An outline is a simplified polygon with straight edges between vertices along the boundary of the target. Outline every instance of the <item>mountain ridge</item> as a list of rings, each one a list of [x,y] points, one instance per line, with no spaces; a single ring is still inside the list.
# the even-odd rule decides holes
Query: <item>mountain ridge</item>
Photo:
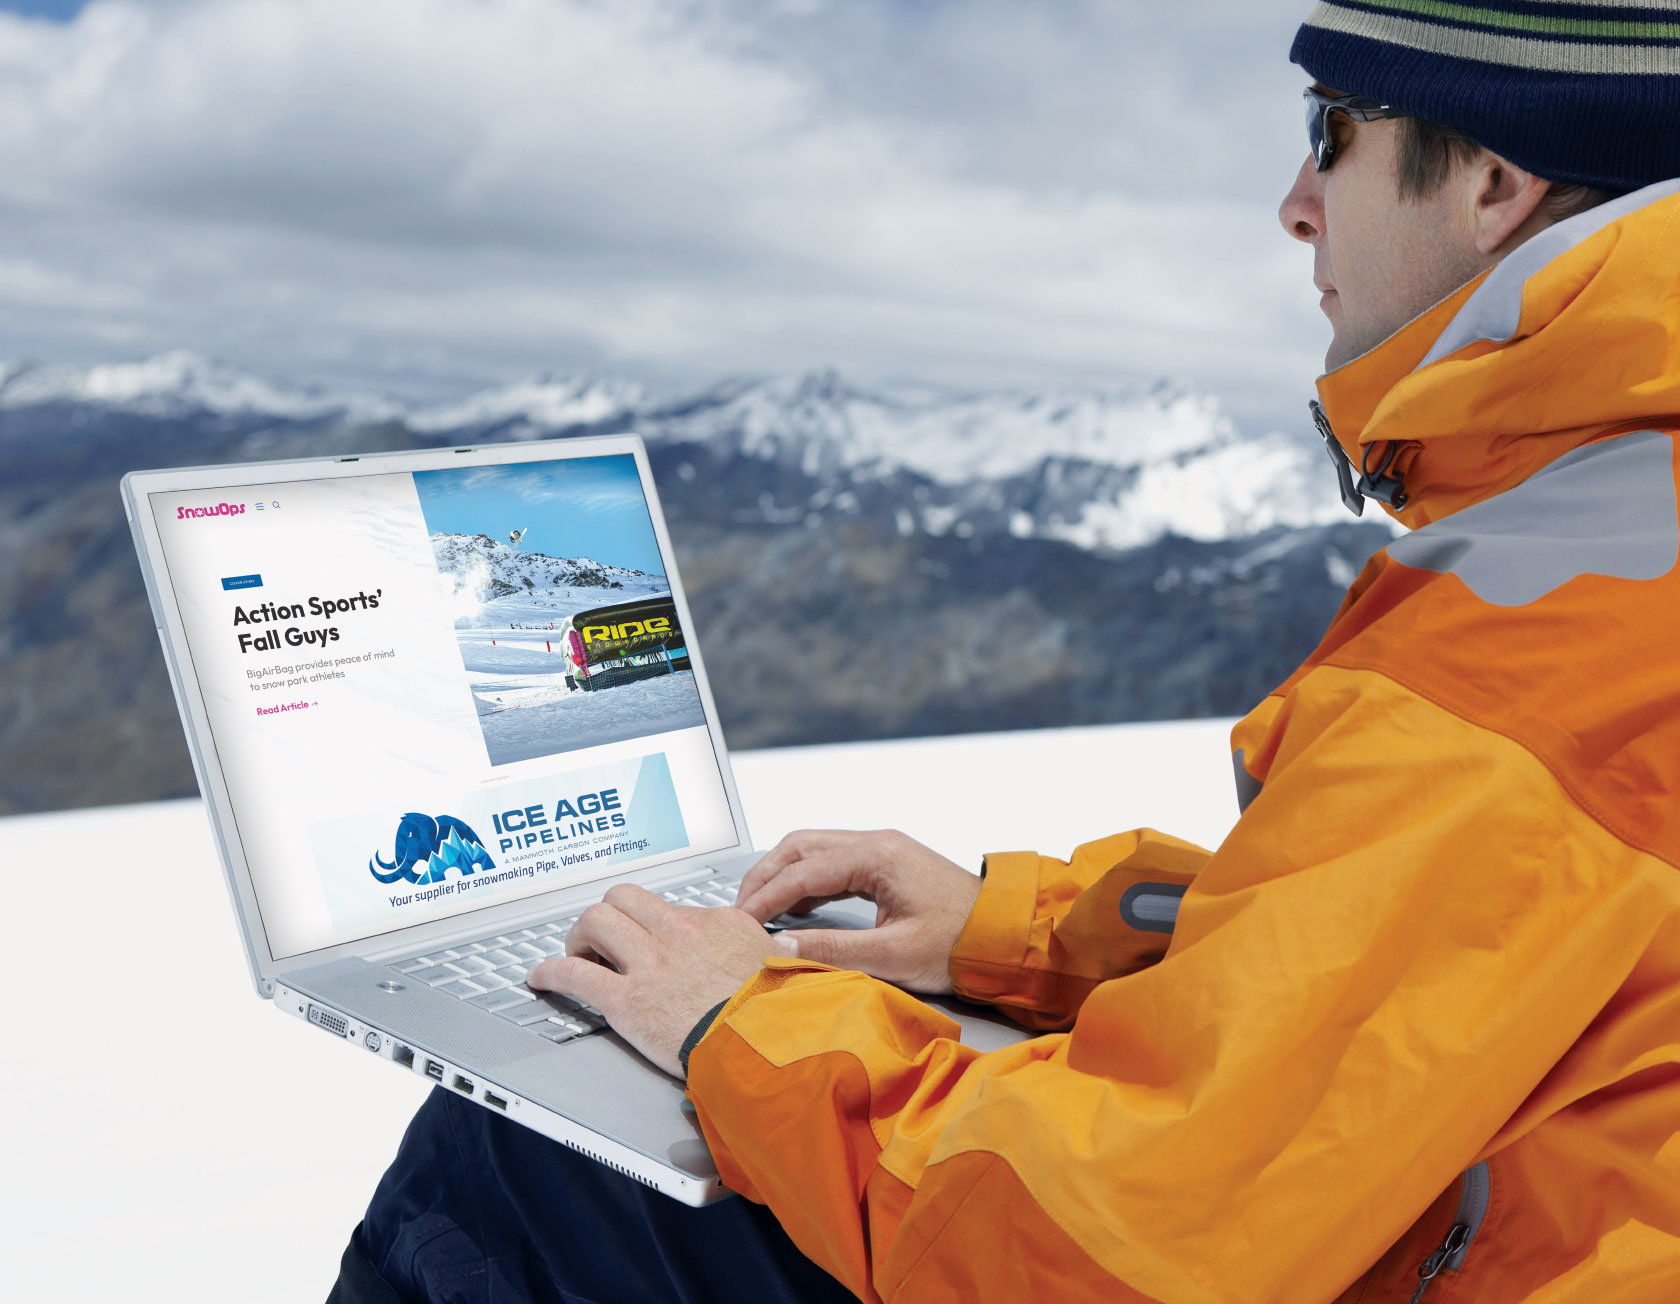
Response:
[[[626,583],[651,579],[645,572],[603,563],[590,558],[561,558],[512,546],[481,533],[469,534],[434,532],[429,536],[439,571],[451,580],[453,600],[459,605],[468,602],[479,604],[520,591],[556,587],[611,590],[624,588]]]
[[[1123,551],[1172,535],[1214,542],[1274,528],[1328,525],[1343,519],[1321,453],[1302,437],[1275,431],[1245,437],[1214,398],[1174,379],[1116,387],[1074,386],[975,392],[902,381],[863,387],[829,368],[782,376],[727,378],[684,396],[659,399],[637,383],[608,376],[544,373],[441,404],[406,403],[390,396],[275,383],[181,349],[138,361],[81,368],[0,362],[0,411],[59,405],[183,422],[194,416],[390,428],[427,440],[518,441],[583,433],[640,433],[650,446],[696,444],[724,454],[776,464],[815,483],[810,508],[843,512],[860,491],[898,477],[914,477],[918,490],[895,520],[900,527],[933,534],[962,529],[1059,539],[1089,550]]]

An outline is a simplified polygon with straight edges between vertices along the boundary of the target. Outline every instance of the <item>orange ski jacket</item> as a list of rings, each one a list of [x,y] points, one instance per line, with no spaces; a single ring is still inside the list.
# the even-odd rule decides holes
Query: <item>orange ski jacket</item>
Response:
[[[1657,184],[1552,227],[1317,386],[1331,430],[1356,467],[1388,461],[1404,483],[1403,534],[1366,565],[1315,653],[1233,731],[1242,818],[1215,853],[1145,829],[1079,847],[1069,862],[1020,852],[988,856],[983,890],[949,963],[959,995],[1000,1006],[1044,1035],[989,1054],[962,1045],[940,1012],[867,976],[776,958],[736,994],[690,1056],[690,1095],[727,1185],[771,1208],[799,1247],[865,1300],[1260,1302],[1674,1304],[1680,1297],[1680,560],[1675,451],[1680,424],[1680,181]]]

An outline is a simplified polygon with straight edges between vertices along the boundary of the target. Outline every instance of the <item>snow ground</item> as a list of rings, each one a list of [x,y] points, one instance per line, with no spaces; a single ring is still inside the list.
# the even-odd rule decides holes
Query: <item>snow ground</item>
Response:
[[[53,974],[53,1000],[12,1000],[0,1063],[0,1107],[10,1121],[0,1204],[0,1294],[35,1304],[107,1299],[291,1304],[325,1298],[345,1242],[430,1083],[268,1008],[253,995],[206,819],[197,800],[0,819],[0,840],[27,871],[11,875],[0,934],[7,975]],[[1075,843],[1145,823],[1214,846],[1235,819],[1226,719],[1164,724],[1093,727],[746,752],[731,758],[756,844],[765,848],[796,827],[900,827],[968,867],[985,851],[1029,847],[1064,856]],[[85,960],[65,965],[61,954],[68,925]],[[72,1009],[101,1011],[99,1022],[64,1017]]]
[[[692,673],[687,671],[588,693],[566,689],[565,676],[570,665],[560,649],[565,624],[576,611],[664,592],[663,579],[651,578],[639,591],[559,588],[523,595],[511,595],[484,603],[473,616],[457,620],[457,638],[492,765],[499,765],[704,724],[704,714]]]

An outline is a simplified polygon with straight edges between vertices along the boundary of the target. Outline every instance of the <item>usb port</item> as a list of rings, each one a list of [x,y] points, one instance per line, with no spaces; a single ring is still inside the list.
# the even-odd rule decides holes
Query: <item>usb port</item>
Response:
[[[425,1065],[425,1075],[432,1079],[441,1082],[443,1078],[444,1068],[442,1064],[434,1060],[428,1059]]]
[[[474,1085],[472,1081],[461,1075],[458,1074],[454,1076],[452,1085],[456,1090],[469,1095],[473,1094],[474,1089]]]
[[[507,1100],[487,1090],[483,1094],[482,1098],[485,1103],[499,1110],[507,1110]]]

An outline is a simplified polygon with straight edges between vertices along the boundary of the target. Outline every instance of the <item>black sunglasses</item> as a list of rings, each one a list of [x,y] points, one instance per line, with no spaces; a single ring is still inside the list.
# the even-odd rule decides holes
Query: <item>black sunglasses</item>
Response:
[[[1332,97],[1309,87],[1302,92],[1306,103],[1306,116],[1309,141],[1318,172],[1330,168],[1335,154],[1335,144],[1329,123],[1330,115],[1339,111],[1355,121],[1364,122],[1408,116],[1403,111],[1362,96],[1353,95]]]

